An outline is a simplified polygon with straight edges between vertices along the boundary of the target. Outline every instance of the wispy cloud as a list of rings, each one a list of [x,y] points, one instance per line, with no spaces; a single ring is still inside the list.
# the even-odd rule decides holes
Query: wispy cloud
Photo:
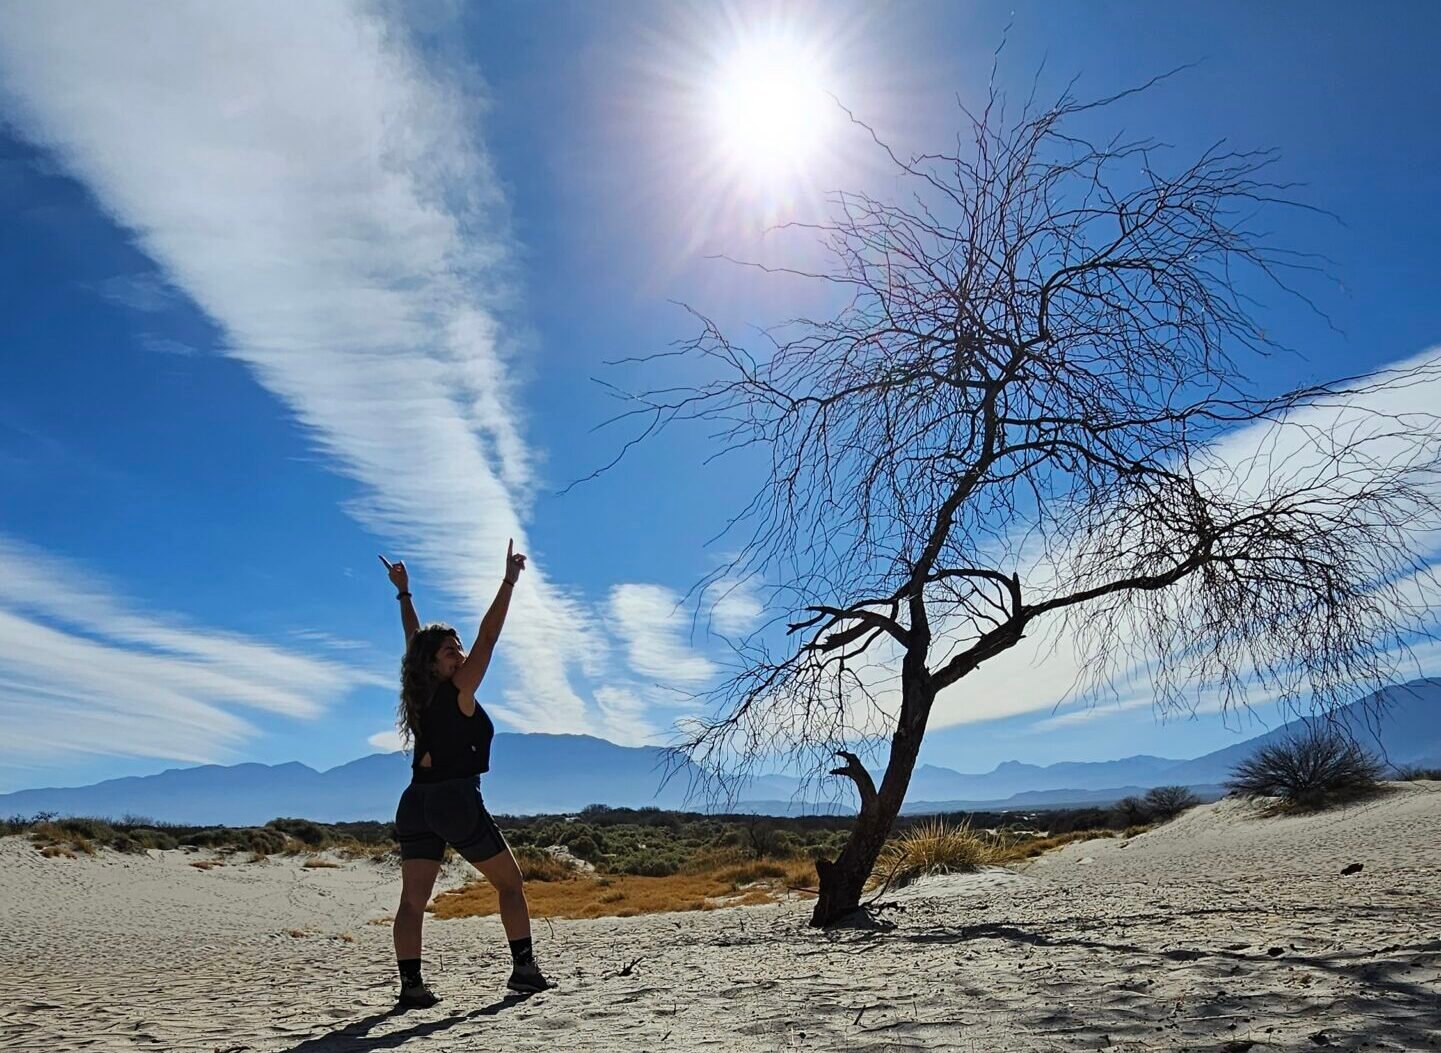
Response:
[[[0,731],[10,755],[38,758],[50,763],[74,753],[141,756],[196,762],[230,760],[259,730],[241,714],[248,708],[295,719],[311,719],[356,687],[390,682],[365,668],[322,659],[229,632],[191,625],[179,616],[144,614],[87,570],[0,535],[0,701]]]
[[[1436,408],[1441,405],[1441,377],[1432,372],[1425,380],[1352,398],[1345,402],[1310,406],[1293,413],[1283,427],[1260,424],[1235,430],[1211,447],[1202,480],[1234,496],[1254,497],[1278,485],[1313,488],[1339,498],[1358,491],[1380,472],[1417,456],[1418,439],[1427,436],[1438,442]],[[1096,656],[1081,654],[1074,637],[1057,622],[1038,626],[1028,639],[992,660],[939,697],[931,724],[936,727],[978,722],[1051,708],[1086,680]],[[1402,591],[1414,615],[1429,611],[1434,627],[1441,605],[1436,586],[1441,570],[1435,526],[1417,518],[1410,531],[1408,545],[1429,568],[1408,581]],[[1048,729],[1062,728],[1122,710],[1140,709],[1150,704],[1143,663],[1117,668],[1117,696],[1100,707],[1063,713],[1039,726]],[[1437,652],[1427,644],[1418,648],[1412,661],[1397,655],[1399,675],[1410,676],[1436,671]],[[1041,566],[1018,567],[1027,589],[1043,591],[1054,575]],[[1432,349],[1386,367],[1401,370],[1441,361],[1441,351]],[[1333,457],[1331,442],[1344,443],[1370,435],[1362,453]],[[1197,701],[1197,712],[1220,709],[1220,699],[1208,696],[1204,685]],[[1441,490],[1441,479],[1432,475],[1428,485]],[[1252,702],[1267,701],[1259,692]]]
[[[95,289],[106,300],[142,313],[158,313],[167,311],[175,307],[179,300],[178,294],[157,275],[145,272],[116,275],[95,284]]]
[[[0,80],[19,128],[52,151],[155,262],[166,285],[180,289],[219,325],[227,353],[240,360],[296,414],[334,466],[362,483],[365,496],[348,510],[408,558],[422,583],[435,582],[447,603],[421,595],[426,616],[452,605],[462,625],[475,624],[493,595],[508,537],[525,549],[524,521],[534,480],[497,313],[507,294],[504,196],[475,133],[477,108],[450,80],[422,63],[399,28],[363,4],[319,0],[282,9],[208,3],[0,6]],[[551,581],[539,557],[516,593],[502,653],[514,684],[496,714],[524,730],[586,730],[594,716],[571,683],[574,672],[595,671],[607,648],[579,600]]]
[[[754,580],[743,581],[725,578],[713,583],[707,591],[707,600],[702,603],[702,612],[706,617],[709,628],[724,636],[731,637],[743,636],[756,628],[764,613],[764,606],[756,591]]]
[[[624,584],[613,587],[608,601],[612,628],[624,642],[629,665],[640,676],[661,683],[690,687],[702,685],[714,678],[719,670],[711,661],[690,646],[688,636],[692,623],[691,614],[674,591],[658,585]]]
[[[605,738],[624,745],[637,745],[656,743],[660,733],[650,715],[654,705],[646,699],[642,689],[631,687],[607,685],[596,689],[595,696],[600,709]]]

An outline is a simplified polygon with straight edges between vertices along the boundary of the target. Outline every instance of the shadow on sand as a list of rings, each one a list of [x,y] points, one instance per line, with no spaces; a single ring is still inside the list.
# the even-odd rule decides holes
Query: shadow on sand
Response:
[[[404,1028],[373,1036],[369,1033],[383,1022],[405,1016],[408,1011],[398,1007],[352,1022],[326,1034],[307,1039],[288,1049],[284,1053],[365,1053],[398,1047],[412,1039],[429,1036],[446,1030],[459,1023],[486,1016],[494,1016],[529,999],[531,994],[511,993],[488,1005],[462,1013],[452,1012],[441,1018],[426,1020]]]
[[[1343,994],[1330,1007],[1348,1011],[1366,1022],[1368,1039],[1384,1038],[1408,1049],[1436,1048],[1441,1029],[1441,1000],[1427,984],[1412,982],[1407,974],[1421,961],[1441,955],[1441,939],[1389,946],[1376,951],[1338,951],[1330,954],[1300,953],[1284,946],[1240,945],[1229,949],[1145,947],[1137,944],[1087,937],[1078,932],[1065,932],[1066,924],[1047,926],[986,923],[912,933],[899,938],[916,943],[961,943],[996,940],[1038,948],[1074,948],[1140,964],[1165,960],[1181,963],[1226,964],[1239,989],[1245,991],[1244,974],[1255,969],[1281,967],[1329,974],[1344,981]],[[1261,1025],[1285,1017],[1272,1006],[1270,1018],[1262,1019],[1268,1007],[1257,1005],[1252,1012]],[[1313,1042],[1326,1045],[1335,1040],[1323,1029],[1311,1037]],[[1207,1016],[1204,1001],[1191,1006],[1198,1019]],[[1124,1033],[1125,1025],[1113,1020],[1110,1031]],[[1379,958],[1375,955],[1399,953],[1411,958]],[[1143,1034],[1155,1022],[1146,1019]],[[1073,924],[1094,919],[1067,919]],[[1099,923],[1084,928],[1103,929]]]

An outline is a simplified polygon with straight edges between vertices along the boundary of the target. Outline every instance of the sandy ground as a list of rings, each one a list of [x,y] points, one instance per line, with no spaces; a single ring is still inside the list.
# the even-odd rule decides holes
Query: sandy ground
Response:
[[[1077,843],[1018,872],[994,871],[932,879],[891,894],[877,924],[822,933],[807,928],[804,902],[701,913],[536,924],[538,956],[562,987],[527,999],[504,996],[508,962],[499,923],[491,918],[427,923],[427,976],[446,1001],[432,1010],[393,1013],[394,971],[388,926],[368,923],[392,913],[399,872],[366,862],[309,871],[292,859],[197,870],[183,851],[44,860],[23,838],[0,839],[0,1048],[32,1050],[200,1050],[206,1053],[334,1053],[379,1050],[998,1050],[1441,1050],[1441,784],[1406,785],[1379,801],[1313,817],[1267,818],[1237,801],[1206,806],[1134,839]]]

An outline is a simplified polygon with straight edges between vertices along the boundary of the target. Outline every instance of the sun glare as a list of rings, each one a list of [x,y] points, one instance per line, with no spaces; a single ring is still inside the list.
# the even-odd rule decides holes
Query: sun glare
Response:
[[[787,181],[812,175],[838,108],[827,92],[826,74],[818,55],[798,42],[779,38],[742,42],[717,71],[709,99],[720,160],[737,175],[758,184],[754,189],[774,189]]]

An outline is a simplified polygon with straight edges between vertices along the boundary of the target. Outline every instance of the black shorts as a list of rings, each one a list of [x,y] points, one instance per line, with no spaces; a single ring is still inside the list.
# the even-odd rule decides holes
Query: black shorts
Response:
[[[442,860],[447,842],[464,858],[473,863],[491,858],[507,848],[503,835],[485,807],[480,792],[478,775],[429,783],[412,783],[402,794],[396,814],[396,833],[403,859]]]

